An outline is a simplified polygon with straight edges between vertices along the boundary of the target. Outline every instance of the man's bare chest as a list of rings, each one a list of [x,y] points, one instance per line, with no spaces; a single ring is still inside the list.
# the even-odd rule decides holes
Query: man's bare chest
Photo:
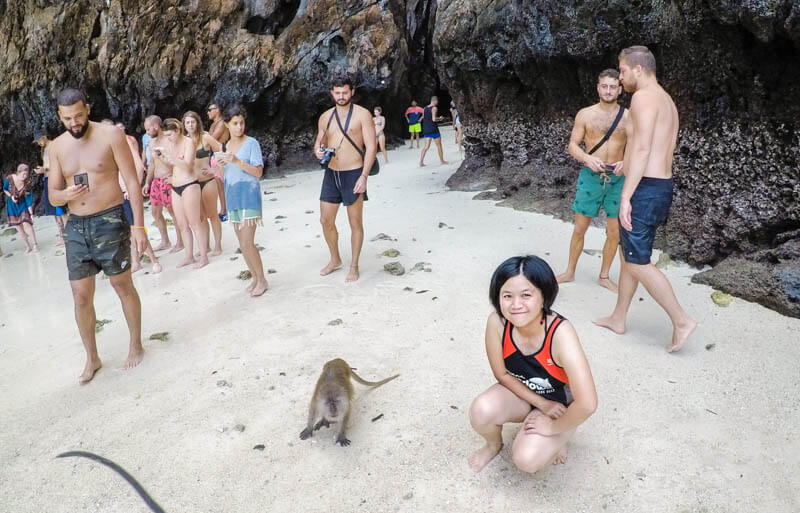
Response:
[[[79,172],[98,173],[105,173],[116,169],[116,165],[110,148],[74,147],[67,147],[60,150],[58,157],[62,172],[65,177],[69,177]]]

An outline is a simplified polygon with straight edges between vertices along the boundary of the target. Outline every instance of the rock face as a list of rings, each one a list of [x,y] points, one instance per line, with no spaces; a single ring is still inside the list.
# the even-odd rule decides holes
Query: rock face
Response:
[[[382,103],[390,135],[406,133],[402,115],[413,93],[419,101],[434,93],[453,95],[465,126],[467,159],[449,183],[452,187],[476,190],[498,187],[489,197],[504,198],[518,208],[533,208],[568,217],[578,166],[565,151],[574,112],[597,100],[594,86],[598,71],[616,65],[619,49],[634,44],[646,44],[656,53],[661,81],[679,105],[682,125],[675,161],[675,196],[672,213],[658,243],[671,254],[694,265],[722,263],[771,273],[770,286],[752,282],[765,275],[746,272],[737,281],[718,271],[698,277],[726,291],[761,302],[788,314],[800,315],[795,293],[800,257],[783,246],[797,238],[800,217],[800,67],[792,65],[800,60],[800,4],[795,0],[610,0],[111,0],[0,0],[0,117],[0,141],[5,173],[21,160],[34,161],[39,152],[29,143],[36,128],[60,132],[53,97],[62,86],[80,86],[89,93],[95,119],[106,116],[124,121],[131,130],[140,130],[145,115],[155,112],[165,117],[203,108],[210,102],[244,101],[250,112],[248,133],[261,141],[267,172],[312,161],[310,150],[316,118],[329,105],[329,76],[348,71],[359,87],[356,101],[368,107]],[[779,259],[780,266],[764,264]]]
[[[789,64],[800,60],[800,3],[790,0],[666,2],[656,1],[585,1],[445,0],[440,4],[433,41],[439,75],[459,105],[464,122],[469,157],[448,183],[453,188],[479,190],[497,186],[498,190],[483,197],[507,198],[514,206],[527,206],[568,217],[579,165],[565,152],[573,115],[579,108],[596,102],[595,83],[599,70],[616,66],[618,50],[633,44],[646,44],[655,52],[660,80],[678,104],[682,125],[675,161],[675,197],[669,221],[660,235],[660,247],[693,265],[716,264],[729,257],[729,263],[697,279],[791,315],[800,316],[800,299],[797,294],[800,254],[782,247],[798,236],[800,225],[800,123],[800,69]],[[721,270],[734,268],[750,270],[734,276]]]

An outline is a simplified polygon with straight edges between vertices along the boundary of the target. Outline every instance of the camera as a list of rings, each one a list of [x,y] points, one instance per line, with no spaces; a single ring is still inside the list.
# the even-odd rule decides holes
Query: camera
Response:
[[[335,148],[330,148],[320,147],[320,149],[323,153],[323,155],[319,162],[322,168],[326,168],[329,163],[332,157],[335,156]]]

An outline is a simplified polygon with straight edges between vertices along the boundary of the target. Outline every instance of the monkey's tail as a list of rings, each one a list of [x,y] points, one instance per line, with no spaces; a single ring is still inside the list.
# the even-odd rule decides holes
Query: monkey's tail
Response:
[[[158,513],[166,513],[163,509],[146,491],[138,481],[119,465],[110,460],[92,453],[84,451],[69,451],[57,455],[57,458],[72,457],[84,457],[93,460],[110,468],[123,477],[134,489],[153,512]]]
[[[398,377],[399,374],[392,376],[377,382],[371,382],[365,380],[359,376],[351,369],[350,371],[353,378],[358,382],[364,385],[375,387],[380,386]]]

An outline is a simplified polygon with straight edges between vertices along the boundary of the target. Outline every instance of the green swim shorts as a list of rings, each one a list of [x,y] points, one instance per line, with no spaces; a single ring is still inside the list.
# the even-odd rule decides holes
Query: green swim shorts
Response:
[[[421,131],[421,123],[417,123],[409,125],[409,132],[412,133],[420,133]]]
[[[95,275],[102,270],[110,277],[130,270],[131,263],[130,224],[121,205],[117,205],[106,210],[86,216],[71,215],[64,229],[64,236],[66,243],[66,262],[70,281],[80,280]]]
[[[582,167],[578,179],[575,199],[572,206],[572,211],[590,217],[598,217],[601,205],[609,218],[618,218],[621,193],[624,183],[624,175],[617,176],[611,173],[605,180],[602,175],[593,171],[587,167]]]

